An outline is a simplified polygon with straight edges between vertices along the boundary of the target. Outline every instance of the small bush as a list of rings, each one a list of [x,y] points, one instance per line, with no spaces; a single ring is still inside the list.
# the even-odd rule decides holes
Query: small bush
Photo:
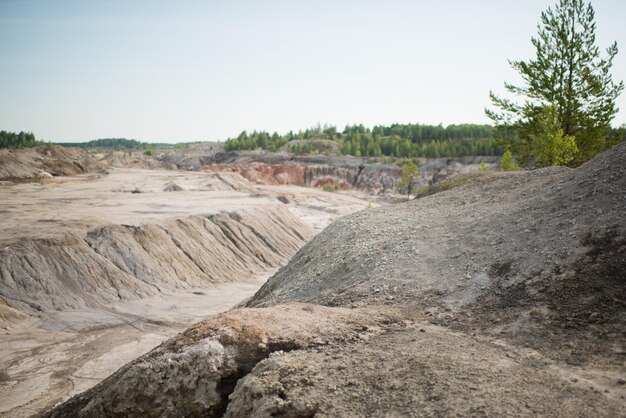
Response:
[[[518,170],[518,166],[514,159],[510,150],[508,150],[503,154],[502,159],[500,165],[500,170],[503,171],[516,171]]]
[[[327,192],[337,192],[339,189],[339,185],[336,183],[328,183],[323,185],[323,190]]]

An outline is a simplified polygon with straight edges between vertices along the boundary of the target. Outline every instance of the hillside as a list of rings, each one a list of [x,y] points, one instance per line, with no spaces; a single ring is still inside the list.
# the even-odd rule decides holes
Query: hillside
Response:
[[[471,178],[465,185],[404,204],[366,210],[341,218],[311,241],[248,302],[248,306],[209,318],[119,370],[107,380],[55,409],[44,416],[223,416],[358,416],[623,416],[626,412],[625,324],[626,198],[626,147],[623,143],[577,169],[551,168],[528,173],[493,174]]]
[[[84,151],[71,148],[64,148],[60,146],[36,146],[38,147],[15,149],[0,149],[0,181],[25,181],[40,180],[57,176],[71,176],[79,174],[104,172],[103,166]]]

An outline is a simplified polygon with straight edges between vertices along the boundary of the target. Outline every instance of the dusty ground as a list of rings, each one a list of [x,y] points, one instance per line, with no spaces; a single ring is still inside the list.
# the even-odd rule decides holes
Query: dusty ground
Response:
[[[317,233],[338,216],[365,208],[368,203],[362,196],[324,192],[320,190],[293,186],[257,186],[232,173],[210,173],[109,168],[110,174],[50,178],[43,183],[0,184],[0,232],[0,246],[14,258],[3,258],[14,265],[0,265],[2,280],[15,276],[15,251],[40,251],[29,256],[30,264],[45,258],[46,245],[56,246],[72,237],[83,237],[103,228],[124,226],[124,230],[149,231],[148,226],[163,226],[171,232],[174,225],[186,225],[176,220],[195,216],[206,217],[244,208],[252,216],[276,205],[283,205]],[[126,298],[117,302],[89,304],[85,307],[58,311],[48,310],[29,316],[4,304],[0,305],[0,416],[29,416],[94,385],[125,363],[148,351],[163,341],[208,315],[224,311],[254,293],[273,270],[266,265],[254,274],[211,286],[194,284],[186,288],[163,289],[152,296]],[[65,252],[60,252],[55,260],[63,260]],[[101,240],[91,246],[104,248]],[[58,271],[74,271],[69,266]],[[255,220],[241,219],[251,225]],[[33,240],[39,240],[37,245],[28,244]]]
[[[626,144],[621,144],[577,169],[551,168],[531,172],[478,174],[455,184],[459,186],[407,203],[362,211],[338,219],[301,249],[242,307],[204,320],[127,365],[106,380],[43,416],[225,416],[285,417],[338,416],[573,416],[626,417],[626,188]]]
[[[160,295],[138,300],[118,303],[101,310],[65,311],[48,314],[42,319],[31,319],[11,326],[0,333],[0,363],[3,373],[0,383],[0,415],[25,417],[50,407],[60,400],[86,390],[115,371],[122,365],[145,353],[166,339],[205,317],[229,309],[244,298],[253,294],[265,278],[247,283],[231,283],[209,288],[196,288],[191,291]]]

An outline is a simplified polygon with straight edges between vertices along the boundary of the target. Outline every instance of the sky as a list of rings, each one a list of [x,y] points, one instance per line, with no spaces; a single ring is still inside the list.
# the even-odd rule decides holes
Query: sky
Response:
[[[533,58],[534,50],[529,39],[536,34],[541,11],[554,3],[544,0],[489,1],[433,0],[341,1],[287,1],[41,0],[0,0],[0,130],[34,132],[38,138],[50,141],[82,141],[99,138],[123,137],[152,142],[174,142],[227,139],[244,131],[263,130],[284,133],[327,123],[343,128],[347,124],[421,123],[425,124],[490,123],[483,110],[490,105],[488,91],[503,93],[503,81],[518,82],[518,76],[506,61]],[[626,79],[626,0],[595,0],[597,44],[604,50],[615,40],[622,51],[615,58],[612,72],[614,80]],[[626,124],[626,93],[621,94],[617,104],[621,108],[612,125]]]

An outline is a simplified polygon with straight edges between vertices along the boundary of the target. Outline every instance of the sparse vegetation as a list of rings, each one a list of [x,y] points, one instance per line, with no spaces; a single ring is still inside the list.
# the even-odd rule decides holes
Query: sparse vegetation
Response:
[[[405,191],[407,195],[407,201],[410,200],[410,196],[413,191],[419,173],[416,173],[416,166],[413,162],[409,160],[402,168],[402,174],[400,180],[398,184],[398,189],[401,191]]]
[[[455,188],[463,185],[467,183],[472,175],[464,175],[458,174],[428,186],[422,186],[418,188],[416,193],[416,197],[423,197],[428,195],[432,195],[437,193]],[[477,173],[473,174],[477,176]]]

